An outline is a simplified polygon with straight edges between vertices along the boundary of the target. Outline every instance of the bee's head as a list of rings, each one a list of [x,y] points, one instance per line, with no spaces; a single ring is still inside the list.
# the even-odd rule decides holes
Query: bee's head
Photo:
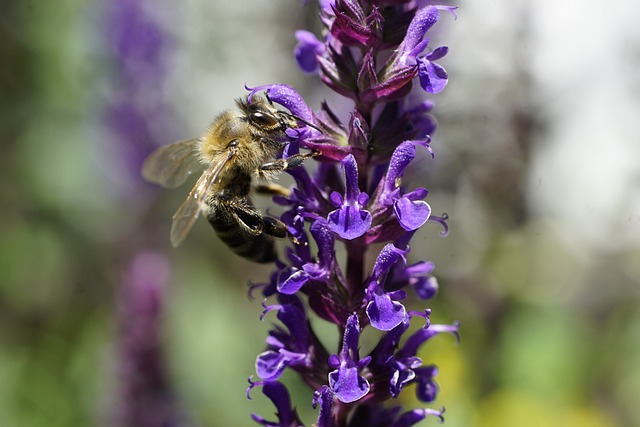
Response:
[[[273,132],[284,131],[287,127],[281,112],[275,108],[269,100],[259,96],[254,96],[251,103],[246,100],[237,100],[238,106],[243,114],[243,120],[262,133],[269,133]]]

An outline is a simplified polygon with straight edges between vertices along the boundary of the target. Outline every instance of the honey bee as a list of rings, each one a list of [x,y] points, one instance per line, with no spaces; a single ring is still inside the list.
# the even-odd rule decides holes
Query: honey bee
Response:
[[[183,184],[192,173],[204,167],[204,171],[187,197],[173,216],[170,237],[171,244],[176,247],[184,240],[201,212],[205,215],[220,239],[237,254],[247,259],[263,263],[276,260],[275,239],[287,237],[287,226],[276,218],[262,215],[253,205],[250,195],[254,178],[268,182],[276,174],[301,165],[306,158],[320,154],[316,152],[293,155],[285,159],[277,158],[286,143],[286,129],[299,127],[299,122],[315,127],[311,124],[287,112],[278,110],[267,97],[254,96],[252,103],[247,99],[236,100],[238,111],[226,110],[218,116],[202,136],[160,147],[150,154],[143,164],[142,175],[147,181],[158,184],[166,188],[173,188]],[[275,184],[266,184],[258,187],[259,191],[266,193],[287,194],[287,190]]]

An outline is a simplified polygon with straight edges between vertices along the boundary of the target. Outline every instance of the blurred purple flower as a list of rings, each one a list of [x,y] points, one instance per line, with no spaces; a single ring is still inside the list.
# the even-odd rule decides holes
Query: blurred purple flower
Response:
[[[162,326],[164,299],[164,293],[169,274],[169,266],[165,257],[155,253],[139,253],[132,262],[119,297],[119,311],[118,315],[120,327],[118,369],[119,391],[116,397],[115,425],[125,427],[175,427],[187,425],[184,417],[180,411],[169,380],[162,347]]]
[[[326,48],[324,44],[317,39],[313,33],[304,30],[300,30],[295,33],[298,43],[295,48],[294,55],[297,63],[299,67],[304,73],[311,74],[317,73],[319,69],[318,56],[322,55]]]
[[[165,79],[167,69],[165,59],[169,46],[168,40],[157,20],[150,13],[157,5],[149,0],[114,0],[105,4],[105,21],[104,38],[114,64],[113,70],[112,87],[103,115],[104,123],[117,143],[108,148],[113,151],[125,181],[121,185],[120,191],[125,196],[139,196],[142,180],[140,176],[140,168],[143,161],[150,151],[165,141],[157,141],[153,129],[164,123],[169,123],[170,114],[161,97],[161,88]]]

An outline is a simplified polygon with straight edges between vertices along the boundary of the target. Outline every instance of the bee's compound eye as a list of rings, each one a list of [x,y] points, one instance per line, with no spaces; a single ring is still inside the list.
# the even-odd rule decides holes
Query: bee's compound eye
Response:
[[[274,115],[266,113],[259,111],[251,113],[251,121],[257,124],[270,127],[278,124],[278,119]]]

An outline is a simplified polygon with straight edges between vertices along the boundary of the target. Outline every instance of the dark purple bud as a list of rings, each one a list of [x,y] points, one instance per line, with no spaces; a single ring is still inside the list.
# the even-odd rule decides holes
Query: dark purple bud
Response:
[[[434,365],[423,367],[421,367],[414,370],[417,384],[416,393],[418,399],[426,403],[430,403],[436,400],[439,388],[434,378],[438,373],[438,368]]]
[[[395,68],[390,72],[384,74],[378,78],[378,83],[362,91],[361,98],[365,101],[370,103],[396,100],[408,95],[412,87],[412,80],[417,76],[418,72],[417,67],[411,66],[407,66],[399,68]]]
[[[331,89],[344,96],[353,99],[357,99],[356,93],[357,89],[357,85],[356,81],[358,72],[358,68],[355,60],[348,46],[345,46],[336,39],[331,39],[327,44],[327,50],[324,55],[318,57],[318,60],[321,72],[321,80]]]
[[[369,127],[368,127],[367,123],[359,112],[355,111],[352,115],[349,125],[349,134],[348,141],[350,146],[365,150],[368,144]]]
[[[343,43],[350,46],[369,47],[375,47],[380,43],[382,31],[381,24],[383,19],[375,6],[367,17],[358,2],[350,0],[337,0],[333,10],[335,17],[330,30],[332,35]]]
[[[375,64],[375,54],[372,48],[366,53],[361,61],[361,65],[360,69],[358,73],[357,81],[358,87],[361,91],[365,91],[374,86],[378,85],[378,81],[377,72]]]
[[[433,276],[430,275],[426,277],[417,278],[415,281],[414,287],[419,297],[426,300],[432,298],[436,294],[438,290],[438,286],[437,279]]]

